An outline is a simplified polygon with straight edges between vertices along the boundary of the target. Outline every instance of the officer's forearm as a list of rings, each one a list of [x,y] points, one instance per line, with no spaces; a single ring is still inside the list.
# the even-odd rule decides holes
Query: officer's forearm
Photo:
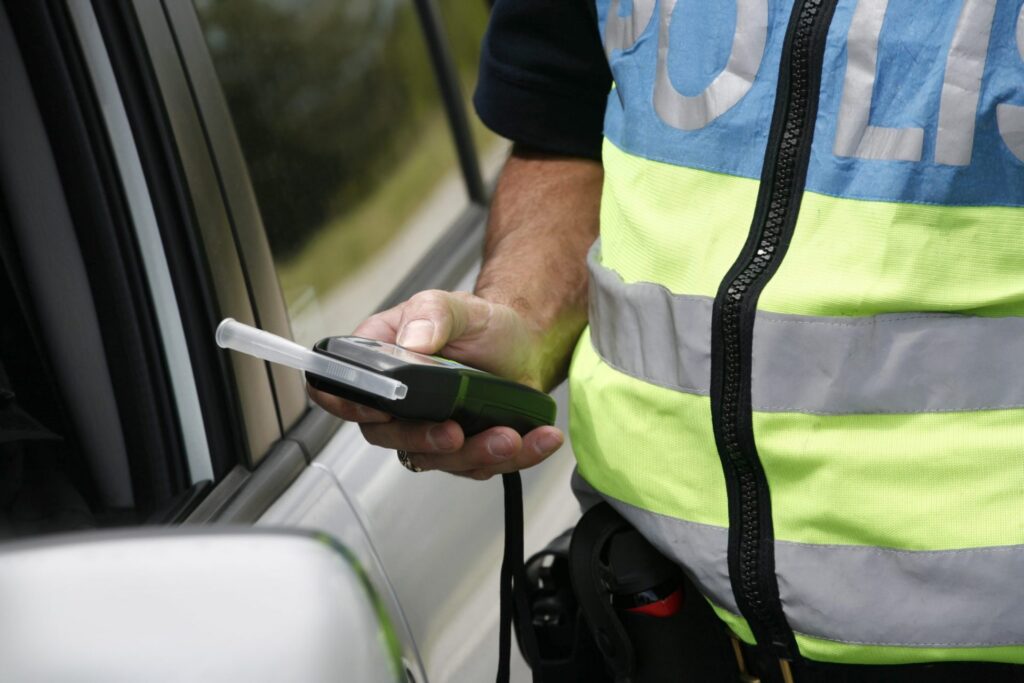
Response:
[[[603,173],[600,163],[589,160],[547,155],[516,148],[502,171],[492,204],[487,234],[483,266],[475,292],[486,299],[513,307],[524,319],[538,339],[537,350],[533,355],[534,371],[542,386],[549,388],[563,379],[573,344],[587,322],[587,291],[586,252],[598,234],[599,210]]]

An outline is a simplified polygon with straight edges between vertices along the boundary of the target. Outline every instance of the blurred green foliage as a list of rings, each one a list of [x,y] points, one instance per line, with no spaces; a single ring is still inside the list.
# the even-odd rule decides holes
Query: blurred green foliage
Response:
[[[421,142],[423,133],[440,131],[441,107],[435,77],[414,7],[409,0],[194,0],[245,155],[275,259],[283,263],[296,256],[317,232],[329,227],[337,231],[374,229],[362,221],[344,221],[343,217],[355,214]],[[437,0],[463,83],[473,83],[488,9],[485,0]],[[453,154],[445,149],[436,174],[421,174],[427,182],[436,181],[452,164]],[[348,242],[371,244],[382,241],[354,235]],[[391,235],[400,225],[380,225],[381,230]],[[407,187],[408,193],[423,195],[424,188]],[[438,154],[438,144],[430,144],[431,154]]]

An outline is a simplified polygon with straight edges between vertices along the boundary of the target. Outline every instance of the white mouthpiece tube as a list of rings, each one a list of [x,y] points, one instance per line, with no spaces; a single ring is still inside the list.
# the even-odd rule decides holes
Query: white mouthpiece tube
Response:
[[[241,352],[268,361],[311,373],[389,400],[399,400],[405,398],[408,389],[404,383],[355,366],[339,359],[316,353],[289,340],[226,317],[219,325],[216,331],[216,341],[219,346]]]

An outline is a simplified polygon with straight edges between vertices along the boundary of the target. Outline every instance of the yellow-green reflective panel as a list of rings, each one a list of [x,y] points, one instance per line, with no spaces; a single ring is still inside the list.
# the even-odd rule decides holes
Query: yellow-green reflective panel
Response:
[[[715,297],[722,280],[746,242],[757,199],[758,181],[649,160],[624,152],[606,139],[602,150],[605,174],[601,213],[602,263],[619,274],[626,283],[649,282],[661,284],[674,293]]]
[[[986,316],[1024,315],[1024,240],[1018,239],[1024,210],[1012,207],[942,206],[843,199],[809,192],[804,195],[794,237],[779,268],[759,298],[759,308],[770,312],[822,316],[854,316],[923,311],[961,313]],[[662,284],[675,293],[715,296],[722,279],[740,252],[749,232],[759,188],[759,181],[653,161],[621,151],[607,140],[604,147],[605,181],[602,221],[603,262],[629,282],[647,281]]]
[[[469,204],[433,69],[412,1],[402,0],[194,0],[250,172],[297,341],[308,344],[327,334],[345,334],[372,311]]]
[[[759,299],[759,308],[772,312],[822,316],[856,316],[923,311],[961,313],[985,316],[1024,315],[1024,240],[1020,240],[1024,209],[1012,207],[943,206],[844,199],[808,192],[804,196],[792,242],[779,268]]]
[[[578,344],[570,372],[570,419],[571,441],[578,460],[580,474],[595,488],[607,495],[636,507],[680,519],[719,526],[729,525],[725,482],[712,431],[710,399],[656,386],[628,376],[603,363],[593,349],[588,332],[584,332]]]
[[[872,644],[846,643],[811,637],[800,633],[795,633],[796,639],[800,651],[803,656],[817,661],[852,664],[890,665],[958,661],[998,662],[1016,664],[1024,664],[1024,646],[971,647],[953,648],[936,647],[932,648],[914,647],[880,646]]]
[[[753,420],[756,444],[771,491],[775,537],[780,540],[810,543],[874,546],[907,550],[935,550],[1024,544],[1024,518],[1021,495],[1024,490],[1024,409],[948,413],[824,416],[790,413],[754,413]]]

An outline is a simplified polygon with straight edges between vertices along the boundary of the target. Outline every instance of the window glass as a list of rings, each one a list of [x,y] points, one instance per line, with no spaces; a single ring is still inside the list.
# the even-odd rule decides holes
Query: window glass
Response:
[[[477,116],[471,100],[477,81],[482,39],[486,28],[490,10],[488,0],[437,0],[439,8],[465,98],[473,133],[480,159],[481,171],[486,182],[495,178],[508,153],[510,143],[488,129]]]
[[[194,0],[246,159],[289,310],[296,341],[307,345],[324,336],[346,333],[371,313],[469,203],[454,146],[416,11],[410,0]]]

